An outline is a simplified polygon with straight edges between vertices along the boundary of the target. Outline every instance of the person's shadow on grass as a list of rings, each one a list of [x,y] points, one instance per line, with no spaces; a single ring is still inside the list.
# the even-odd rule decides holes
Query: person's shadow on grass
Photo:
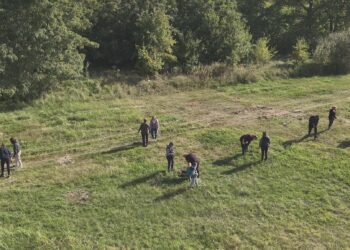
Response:
[[[283,142],[283,147],[286,148],[290,147],[291,145],[303,142],[304,140],[311,136],[310,134],[310,136],[307,134],[302,137],[298,139],[289,140],[285,142]]]
[[[263,162],[259,160],[259,161],[252,162],[246,163],[243,164],[232,169],[222,172],[222,174],[227,175],[235,174],[248,169],[258,165],[262,163]]]
[[[350,138],[349,140],[345,140],[339,143],[338,148],[345,149],[350,147]]]
[[[300,143],[304,141],[308,138],[312,138],[313,141],[314,139],[314,133],[313,133],[309,135],[307,134],[302,137],[298,139],[289,140],[285,142],[282,143],[284,144],[282,144],[285,149],[291,146],[291,145]],[[328,129],[324,129],[324,130],[317,132],[317,136],[324,133],[328,131]]]
[[[232,162],[233,160],[237,160],[238,158],[242,156],[242,154],[237,154],[231,157],[228,157],[214,161],[213,164],[213,165],[220,166],[225,166],[234,164]]]
[[[165,171],[158,171],[153,173],[152,173],[148,175],[140,177],[125,183],[121,185],[120,184],[120,188],[125,188],[138,185],[144,183],[153,179],[165,173],[163,172]]]
[[[179,188],[175,190],[164,194],[154,199],[154,202],[159,202],[171,199],[186,192],[186,191],[190,189],[183,187],[181,188]]]
[[[111,154],[124,151],[136,148],[137,147],[143,146],[141,142],[133,142],[133,143],[125,145],[115,147],[110,149],[106,151],[103,151],[102,154]]]
[[[170,186],[173,185],[178,185],[188,180],[187,178],[173,177],[171,178],[162,178],[159,182],[159,184]]]

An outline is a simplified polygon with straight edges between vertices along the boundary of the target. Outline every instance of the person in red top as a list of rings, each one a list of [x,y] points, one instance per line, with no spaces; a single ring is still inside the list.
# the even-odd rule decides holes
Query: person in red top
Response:
[[[252,134],[245,134],[240,137],[240,141],[242,149],[242,155],[245,155],[248,150],[248,147],[249,145],[252,141],[257,139],[258,137],[256,135]]]

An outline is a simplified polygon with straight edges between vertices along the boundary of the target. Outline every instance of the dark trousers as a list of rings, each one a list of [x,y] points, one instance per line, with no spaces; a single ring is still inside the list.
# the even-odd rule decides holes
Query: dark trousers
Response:
[[[267,160],[268,156],[268,147],[261,147],[261,160]]]
[[[7,167],[8,176],[10,176],[10,159],[1,159],[1,176],[4,176],[4,171],[5,165],[6,163]]]
[[[151,129],[151,135],[153,139],[157,139],[157,129]]]
[[[142,133],[141,135],[142,139],[142,143],[145,148],[148,144],[148,133]]]
[[[166,157],[168,162],[168,171],[173,171],[174,169],[174,156],[172,155],[170,155]]]
[[[335,119],[329,119],[329,124],[328,129],[330,129],[332,127],[334,120]]]
[[[311,126],[313,125],[310,126],[309,124],[309,129],[308,133],[309,137],[312,131],[313,128],[314,130],[314,137],[316,140],[317,136],[317,126]]]
[[[245,143],[241,143],[242,151],[242,155],[245,155],[248,150],[249,143],[243,144]]]

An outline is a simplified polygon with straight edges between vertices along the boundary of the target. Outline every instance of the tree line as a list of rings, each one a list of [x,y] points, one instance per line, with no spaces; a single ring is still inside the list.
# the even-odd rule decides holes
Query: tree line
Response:
[[[348,49],[346,44],[349,34],[342,35],[342,38],[335,38],[334,33],[348,30],[350,22],[350,1],[344,0],[102,0],[0,0],[0,76],[0,97],[5,98],[11,97],[24,98],[45,92],[63,80],[80,76],[88,64],[95,68],[108,68],[113,67],[138,70],[142,74],[150,75],[165,72],[189,72],[199,65],[207,65],[218,62],[230,65],[263,62],[270,59],[274,54],[284,58],[291,55],[302,60],[308,57],[309,53],[318,53],[318,62],[327,63],[331,60],[332,43],[321,40],[330,35],[333,39],[343,41],[340,51]],[[324,44],[318,47],[320,40]]]

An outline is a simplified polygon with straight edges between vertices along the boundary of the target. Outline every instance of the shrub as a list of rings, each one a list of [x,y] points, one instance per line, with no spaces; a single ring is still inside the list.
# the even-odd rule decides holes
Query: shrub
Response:
[[[296,64],[300,64],[304,63],[309,60],[310,56],[309,49],[310,48],[307,42],[304,38],[300,38],[302,39],[298,39],[294,47],[293,48],[292,58]]]
[[[276,53],[276,51],[272,48],[269,47],[269,39],[265,37],[263,37],[259,39],[254,47],[254,54],[253,56],[257,64],[263,64],[269,62],[273,57]]]
[[[327,37],[322,39],[319,41],[314,54],[314,61],[321,66],[323,66],[323,69],[332,73],[346,73],[350,72],[350,30],[331,34]]]

